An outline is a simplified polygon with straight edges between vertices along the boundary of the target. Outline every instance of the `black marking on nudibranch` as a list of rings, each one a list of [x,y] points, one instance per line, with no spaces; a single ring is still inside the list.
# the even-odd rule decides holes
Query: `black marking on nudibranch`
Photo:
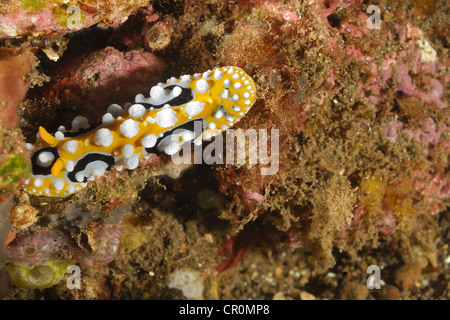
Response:
[[[68,131],[64,132],[64,136],[67,137],[73,138],[76,137],[89,133],[93,131],[103,123],[100,122],[95,124],[94,124],[86,128],[74,129],[71,130],[77,130],[75,131]]]
[[[162,136],[158,138],[156,143],[154,147],[150,148],[145,148],[145,150],[148,154],[153,153],[160,155],[164,152],[158,150],[158,148],[163,141],[167,138],[171,139],[170,138],[173,134],[183,130],[194,132],[194,138],[191,140],[194,140],[203,134],[206,128],[206,122],[204,118],[198,118],[186,122],[178,126],[164,132]],[[201,128],[201,132],[197,129]]]
[[[104,154],[96,153],[89,153],[79,160],[78,161],[75,166],[73,171],[67,174],[67,178],[71,181],[75,183],[79,183],[75,177],[78,172],[80,172],[84,171],[89,164],[95,161],[100,161],[104,162],[107,166],[105,170],[109,171],[115,163],[115,159],[113,156],[109,156]],[[82,182],[87,182],[87,177],[84,177],[84,181]]]
[[[155,105],[151,103],[139,103],[141,104],[147,109],[153,108],[154,109],[159,109],[163,108],[167,103],[171,107],[175,107],[183,105],[193,100],[194,98],[193,91],[191,88],[187,88],[176,85],[170,85],[166,87],[165,86],[165,90],[169,90],[171,91],[176,87],[178,87],[182,89],[181,94],[180,94],[176,97],[165,102],[157,105]]]
[[[31,158],[32,170],[33,175],[50,175],[51,173],[51,169],[53,165],[59,157],[59,153],[57,148],[55,147],[45,147],[40,149],[35,151],[35,152]],[[38,156],[44,152],[49,152],[53,154],[53,161],[47,166],[43,167],[38,165]]]

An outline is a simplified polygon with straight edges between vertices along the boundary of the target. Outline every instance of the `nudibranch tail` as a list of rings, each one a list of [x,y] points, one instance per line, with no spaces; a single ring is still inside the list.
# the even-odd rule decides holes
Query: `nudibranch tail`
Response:
[[[25,182],[25,190],[32,194],[56,197],[66,196],[86,186],[87,182],[115,167],[119,170],[123,167],[130,170],[135,169],[139,163],[139,159],[153,153],[175,154],[180,150],[183,144],[191,142],[198,143],[203,139],[208,139],[219,134],[239,121],[248,111],[256,100],[256,87],[251,77],[238,67],[225,67],[207,71],[202,74],[187,75],[170,79],[164,84],[160,83],[151,88],[149,98],[139,93],[135,98],[135,103],[125,105],[125,110],[117,104],[110,105],[102,118],[102,123],[90,126],[86,118],[79,116],[74,118],[71,130],[66,130],[62,125],[54,135],[49,134],[43,127],[39,128],[38,140],[34,145],[26,144],[32,153],[32,176]]]

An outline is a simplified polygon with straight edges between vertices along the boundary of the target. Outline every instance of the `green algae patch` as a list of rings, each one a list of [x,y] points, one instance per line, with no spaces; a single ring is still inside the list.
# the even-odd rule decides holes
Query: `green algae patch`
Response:
[[[6,162],[0,165],[0,196],[4,195],[12,191],[20,179],[25,178],[31,173],[31,165],[29,159],[16,155],[12,155]]]
[[[27,9],[37,10],[41,9],[45,7],[47,2],[46,0],[22,0],[22,2],[23,6]]]

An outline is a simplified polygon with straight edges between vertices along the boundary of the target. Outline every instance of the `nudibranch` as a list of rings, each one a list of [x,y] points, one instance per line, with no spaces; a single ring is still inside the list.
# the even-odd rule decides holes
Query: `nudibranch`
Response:
[[[86,186],[88,181],[94,179],[114,167],[118,170],[125,168],[133,171],[139,164],[139,159],[153,153],[165,153],[171,156],[179,151],[183,144],[193,142],[197,144],[218,134],[232,126],[246,114],[256,100],[256,87],[251,77],[240,68],[230,66],[207,71],[202,74],[184,75],[178,79],[173,77],[164,84],[160,83],[152,87],[148,99],[141,94],[136,95],[134,104],[128,103],[123,108],[116,104],[110,105],[102,118],[102,122],[91,126],[85,117],[78,116],[73,119],[70,130],[61,126],[53,136],[40,126],[37,141],[34,145],[27,144],[27,148],[32,152],[32,175],[25,183],[25,190],[31,194],[55,197],[67,196]]]

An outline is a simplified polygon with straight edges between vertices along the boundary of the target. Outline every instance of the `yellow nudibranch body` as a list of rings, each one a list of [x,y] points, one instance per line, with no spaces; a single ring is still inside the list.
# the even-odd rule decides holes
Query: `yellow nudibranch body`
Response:
[[[138,94],[135,99],[135,103],[125,105],[125,110],[117,104],[111,104],[102,119],[102,123],[90,126],[87,119],[79,116],[72,121],[72,128],[68,130],[61,126],[53,136],[43,128],[39,128],[38,140],[34,145],[26,144],[32,153],[32,175],[25,183],[25,190],[31,194],[55,197],[67,196],[87,185],[88,180],[92,180],[114,167],[119,170],[124,167],[130,170],[135,169],[139,163],[139,159],[153,153],[164,153],[172,155],[180,151],[182,144],[192,142],[201,144],[202,139],[208,139],[219,134],[240,120],[248,111],[256,100],[256,87],[251,77],[238,67],[222,67],[199,74],[182,76],[178,79],[172,78],[151,88],[149,97]]]

